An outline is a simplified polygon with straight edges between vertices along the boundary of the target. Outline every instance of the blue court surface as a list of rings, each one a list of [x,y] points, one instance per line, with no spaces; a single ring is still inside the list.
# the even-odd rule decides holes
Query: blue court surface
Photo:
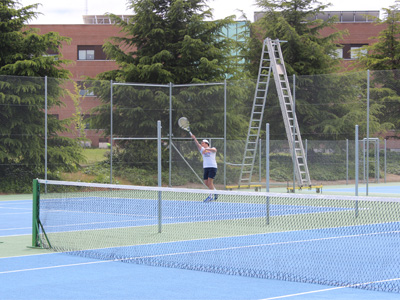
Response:
[[[368,187],[368,195],[373,196],[381,196],[400,197],[400,185],[380,185],[370,184]],[[328,186],[323,189],[323,193],[335,193],[340,194],[355,195],[355,186],[349,187],[344,186],[336,188],[329,188]],[[367,191],[367,188],[365,184],[360,184],[358,187],[358,195],[366,195]]]
[[[67,254],[33,249],[26,250],[25,246],[29,246],[32,219],[31,212],[32,200],[0,201],[0,243],[0,269],[0,299],[112,299],[250,299],[386,299],[400,299],[400,294],[365,290],[354,288],[265,279],[162,267],[155,267],[115,261],[86,258]],[[276,243],[291,241],[295,245],[297,240],[306,238],[306,232],[291,232],[283,237],[277,233],[274,237]],[[6,249],[16,239],[27,241],[25,245],[16,247],[12,255],[4,255],[2,249]],[[327,237],[324,231],[313,230],[312,238],[325,241]],[[299,260],[310,261],[306,256],[312,257],[313,253],[304,254],[300,245],[296,245],[299,255]],[[190,241],[188,246],[195,249],[201,245],[201,241]],[[250,237],[237,240],[238,246],[242,243],[251,245]],[[327,248],[335,248],[335,239],[327,239]],[[367,225],[364,229],[367,235],[370,229]],[[355,253],[364,249],[358,249],[355,242]],[[400,280],[392,275],[391,280]],[[241,252],[242,257],[247,254]]]

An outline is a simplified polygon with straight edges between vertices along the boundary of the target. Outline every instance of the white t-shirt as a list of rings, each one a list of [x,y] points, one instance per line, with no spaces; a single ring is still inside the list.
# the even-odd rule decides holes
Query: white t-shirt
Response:
[[[202,154],[203,158],[203,168],[217,168],[216,156],[216,152],[207,151],[207,152],[203,154],[203,151],[206,149],[203,147],[201,147],[200,152]]]

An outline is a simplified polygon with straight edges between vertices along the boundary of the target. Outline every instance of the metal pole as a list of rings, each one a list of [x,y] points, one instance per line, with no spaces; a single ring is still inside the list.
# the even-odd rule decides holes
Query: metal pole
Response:
[[[363,180],[365,184],[366,181],[366,141],[367,140],[363,139]]]
[[[358,171],[359,165],[359,151],[358,142],[359,144],[358,137],[358,125],[356,125],[355,128],[355,195],[358,196],[358,185],[359,175]]]
[[[226,173],[227,175],[226,164],[227,145],[227,83],[225,78],[224,83],[224,147],[223,151],[224,155],[224,161],[223,159],[224,165],[223,169],[224,171],[224,181],[223,183],[225,188],[227,184]]]
[[[262,139],[260,139],[259,142],[259,180],[260,184],[262,180],[262,151],[261,153],[262,149]]]
[[[269,167],[270,169],[269,162],[269,139],[270,141],[269,123],[267,123],[266,126],[266,192],[269,192]],[[270,198],[271,197],[267,196],[266,209],[266,224],[269,225],[270,221]]]
[[[379,182],[379,139],[377,140],[375,140],[374,154],[375,156],[375,179],[378,184]]]
[[[295,74],[293,74],[293,142],[292,151],[293,169],[293,193],[295,193],[295,187],[296,187],[295,183],[296,179],[296,175],[295,150],[295,141],[296,129],[295,124],[296,120],[295,99],[296,95],[295,94]]]
[[[368,197],[368,193],[369,173],[369,120],[370,102],[370,87],[369,89],[370,81],[370,70],[367,70],[367,122],[366,135],[367,139],[366,146],[367,150],[366,155],[367,153],[366,162],[366,194]]]
[[[267,123],[266,126],[266,192],[269,192],[270,186],[270,162],[269,158],[270,154],[269,152],[270,150],[270,132],[269,123]]]
[[[33,196],[32,217],[32,247],[39,247],[39,225],[38,227],[39,221],[39,201],[40,193],[39,188],[40,186],[37,179],[33,179]]]
[[[113,82],[111,79],[110,84],[111,82],[110,93],[110,181],[111,185],[113,181],[113,174],[112,170],[113,166],[112,167],[113,158],[112,160],[113,150]]]
[[[157,121],[157,144],[158,172],[158,187],[162,187],[162,169],[161,162],[162,164],[161,157],[161,121],[159,121],[161,120]],[[161,233],[162,229],[162,196],[161,191],[158,191],[158,233]]]
[[[46,75],[45,77],[45,180],[47,180],[48,160],[48,115],[48,94],[48,79]],[[47,193],[47,183],[45,186],[45,193]]]
[[[171,187],[172,187],[172,144],[172,88],[173,84],[171,82],[169,85],[169,181],[168,186]]]
[[[349,141],[350,140],[346,139],[346,185],[348,185],[349,173]]]
[[[384,183],[386,183],[386,174],[387,168],[386,170],[387,164],[387,141],[388,140],[384,139]]]
[[[355,195],[358,196],[358,125],[356,125],[355,128]],[[355,204],[355,217],[358,217],[358,199],[356,199]]]

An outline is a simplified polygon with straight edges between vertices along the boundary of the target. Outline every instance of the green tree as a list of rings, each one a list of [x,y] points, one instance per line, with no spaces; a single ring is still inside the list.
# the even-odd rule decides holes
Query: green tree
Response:
[[[358,54],[358,59],[355,64],[356,68],[372,70],[371,75],[371,89],[370,91],[371,105],[378,107],[378,111],[377,116],[381,124],[387,125],[379,129],[381,132],[386,130],[395,128],[399,133],[400,129],[400,121],[399,117],[400,111],[400,15],[400,4],[396,1],[397,3],[389,8],[384,8],[386,18],[382,20],[376,17],[375,24],[383,26],[384,28],[377,37],[372,37],[378,41],[368,46],[364,46]]]
[[[99,75],[99,79],[111,79],[121,82],[168,83],[180,84],[216,81],[224,81],[226,74],[231,74],[231,42],[222,36],[222,31],[224,27],[232,23],[232,17],[214,21],[205,20],[212,17],[211,11],[204,0],[130,0],[129,9],[133,9],[134,14],[127,22],[115,15],[109,15],[117,23],[125,37],[115,37],[109,42],[104,45],[104,49],[110,59],[115,59],[120,68],[115,71],[107,72]]]
[[[258,60],[261,52],[261,43],[264,38],[278,39],[284,41],[281,45],[282,50],[288,75],[310,75],[331,73],[337,69],[339,60],[335,59],[335,52],[338,47],[337,42],[344,32],[336,31],[326,36],[321,36],[320,31],[326,28],[334,28],[335,18],[319,19],[315,19],[316,15],[328,7],[315,0],[293,0],[289,1],[281,0],[257,0],[257,4],[264,12],[264,16],[252,25],[251,49],[253,56],[251,61]]]
[[[355,116],[362,117],[363,104],[359,97],[364,83],[362,76],[345,77],[335,73],[338,69],[340,60],[336,56],[336,50],[339,46],[340,38],[347,33],[335,30],[335,18],[316,19],[316,15],[320,13],[328,7],[315,0],[295,0],[291,1],[279,0],[258,0],[257,4],[264,11],[264,16],[253,24],[248,53],[249,60],[253,62],[259,62],[262,46],[262,40],[267,37],[282,40],[281,47],[290,82],[296,75],[296,115],[303,138],[312,139],[328,139],[349,138],[353,136],[354,130],[354,125],[361,120]],[[266,107],[265,122],[271,123],[271,135],[286,139],[285,130],[275,90],[275,85],[271,83],[269,92],[271,100],[267,101]],[[258,64],[252,63],[248,68],[254,76],[258,71]],[[331,34],[324,35],[320,34],[323,29],[332,30]],[[354,89],[345,88],[346,85]],[[355,122],[349,125],[349,121]]]
[[[220,20],[210,21],[212,14],[204,0],[137,0],[129,2],[129,8],[135,12],[128,22],[114,15],[110,15],[125,36],[115,37],[104,45],[104,49],[110,59],[114,59],[120,68],[99,75],[96,79],[113,80],[119,82],[154,84],[200,84],[192,87],[174,87],[172,96],[174,136],[188,136],[181,130],[177,129],[177,120],[182,116],[188,117],[191,123],[191,127],[197,135],[223,137],[224,91],[223,85],[206,86],[201,84],[212,82],[223,82],[228,74],[235,74],[236,62],[232,57],[233,42],[223,36],[224,28],[233,22],[231,17]],[[126,137],[155,136],[157,120],[162,120],[163,132],[169,132],[169,87],[143,86],[113,86],[113,134]],[[95,128],[104,128],[107,135],[110,131],[110,84],[104,81],[100,81],[94,91],[102,100],[104,105],[96,109],[96,115],[93,120]],[[236,111],[232,109],[230,128],[233,136],[233,128],[242,128],[242,120]],[[232,106],[240,105],[240,98],[227,104]],[[143,152],[143,157],[150,154]]]
[[[47,55],[48,51],[58,52],[63,42],[68,42],[67,38],[62,37],[53,32],[41,35],[34,29],[25,28],[26,23],[38,14],[33,11],[39,5],[30,5],[22,8],[17,1],[9,0],[1,0],[0,5],[0,133],[0,187],[1,191],[18,192],[26,192],[30,190],[32,178],[43,177],[45,162],[45,96],[45,85],[44,76],[55,77],[48,80],[47,91],[47,109],[63,105],[60,99],[63,94],[63,90],[60,86],[70,73],[61,67],[66,61],[59,56],[54,57]],[[80,149],[74,140],[58,136],[58,133],[66,131],[67,121],[59,121],[56,117],[48,115],[48,155],[50,176],[54,176],[56,171],[74,168],[81,158]]]
[[[368,46],[364,46],[358,56],[358,59],[355,64],[358,68],[373,70],[387,70],[400,69],[400,12],[399,14],[400,4],[396,4],[388,8],[384,8],[386,18],[382,20],[378,18],[375,19],[375,24],[383,26],[384,28],[377,37],[370,37],[373,39],[377,39],[378,41]]]

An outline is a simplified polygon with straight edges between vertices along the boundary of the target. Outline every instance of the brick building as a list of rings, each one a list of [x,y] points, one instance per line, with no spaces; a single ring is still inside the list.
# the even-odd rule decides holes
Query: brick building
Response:
[[[62,36],[71,38],[71,44],[64,43],[61,51],[64,58],[74,62],[64,67],[72,73],[72,80],[77,83],[81,97],[81,107],[84,118],[88,116],[90,109],[100,104],[99,100],[93,95],[89,94],[80,83],[85,77],[93,77],[102,72],[116,69],[117,65],[115,61],[107,59],[102,49],[102,45],[111,37],[120,35],[119,28],[112,25],[110,19],[104,16],[84,16],[84,24],[68,25],[31,25],[28,27],[39,28],[41,35],[51,31],[57,32]],[[86,136],[91,142],[86,143],[87,146],[96,147],[105,147],[110,139],[102,137],[102,131],[93,129],[86,127],[85,132]],[[71,117],[76,111],[72,98],[66,97],[63,100],[65,107],[58,109],[49,111],[50,114],[57,115],[59,119],[63,119]],[[76,137],[75,133],[64,134],[71,137]],[[67,87],[73,88],[72,84]]]

